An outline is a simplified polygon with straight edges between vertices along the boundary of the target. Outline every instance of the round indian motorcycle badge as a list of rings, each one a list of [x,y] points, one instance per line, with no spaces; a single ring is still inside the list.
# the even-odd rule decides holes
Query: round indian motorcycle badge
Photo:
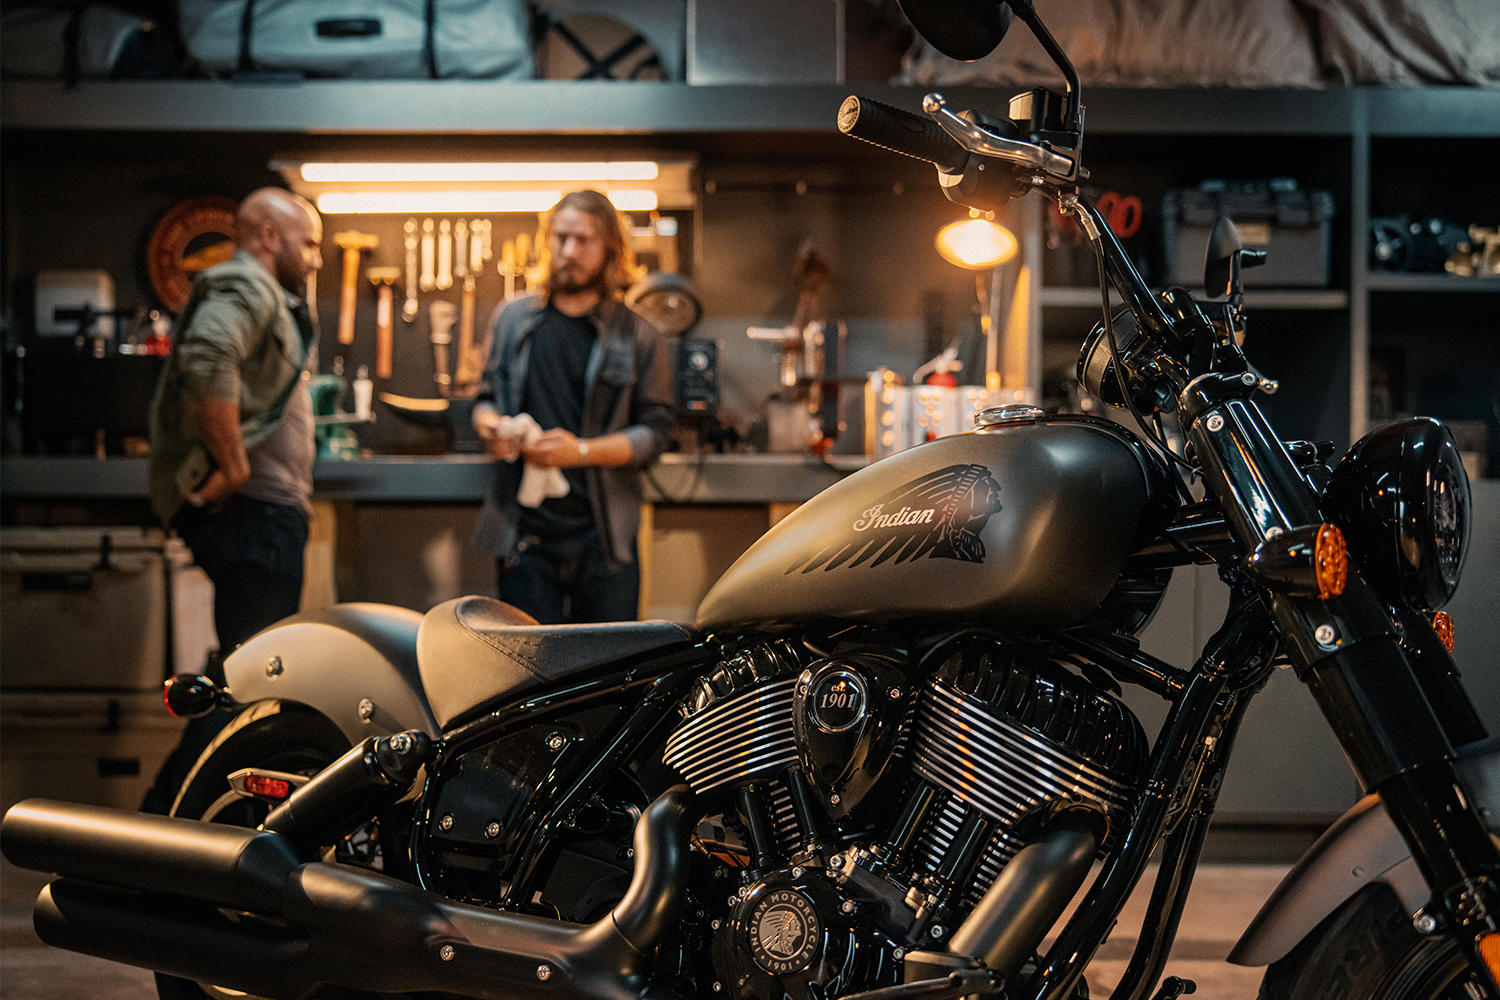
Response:
[[[789,889],[779,889],[769,893],[756,905],[749,922],[749,937],[752,954],[760,967],[773,975],[781,976],[800,972],[810,963],[817,951],[821,930],[817,915],[810,901],[800,893]]]

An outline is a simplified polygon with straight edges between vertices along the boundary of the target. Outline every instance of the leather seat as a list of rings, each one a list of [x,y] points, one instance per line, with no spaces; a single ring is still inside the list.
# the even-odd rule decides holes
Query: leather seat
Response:
[[[658,621],[542,626],[523,611],[491,597],[469,596],[442,602],[424,616],[416,637],[419,669],[436,721],[443,728],[474,709],[613,662],[692,643],[700,637],[693,629],[670,622]]]

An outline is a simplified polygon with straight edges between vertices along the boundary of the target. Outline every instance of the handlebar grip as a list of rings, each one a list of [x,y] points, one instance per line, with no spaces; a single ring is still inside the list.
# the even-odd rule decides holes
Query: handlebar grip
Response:
[[[899,153],[932,162],[947,171],[956,172],[964,167],[970,154],[934,120],[852,94],[845,99],[838,112],[838,128],[843,133]]]

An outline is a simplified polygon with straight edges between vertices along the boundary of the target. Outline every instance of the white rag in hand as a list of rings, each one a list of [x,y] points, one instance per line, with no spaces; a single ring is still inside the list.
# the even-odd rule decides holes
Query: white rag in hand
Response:
[[[560,497],[569,494],[570,486],[559,468],[536,467],[527,461],[524,468],[518,495],[518,502],[524,507],[535,508],[547,498]],[[519,440],[523,447],[532,445],[542,433],[540,425],[526,412],[513,417],[502,416],[496,430],[497,436],[505,440]]]

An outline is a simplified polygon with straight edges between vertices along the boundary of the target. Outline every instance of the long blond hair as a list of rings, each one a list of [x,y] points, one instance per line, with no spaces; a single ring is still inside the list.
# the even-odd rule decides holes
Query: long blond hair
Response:
[[[607,294],[620,297],[638,278],[635,256],[625,233],[625,221],[606,195],[590,188],[567,193],[547,213],[538,232],[537,261],[540,288],[548,295],[553,293],[550,250],[555,215],[562,209],[569,208],[591,215],[598,221],[606,252],[603,276]]]

